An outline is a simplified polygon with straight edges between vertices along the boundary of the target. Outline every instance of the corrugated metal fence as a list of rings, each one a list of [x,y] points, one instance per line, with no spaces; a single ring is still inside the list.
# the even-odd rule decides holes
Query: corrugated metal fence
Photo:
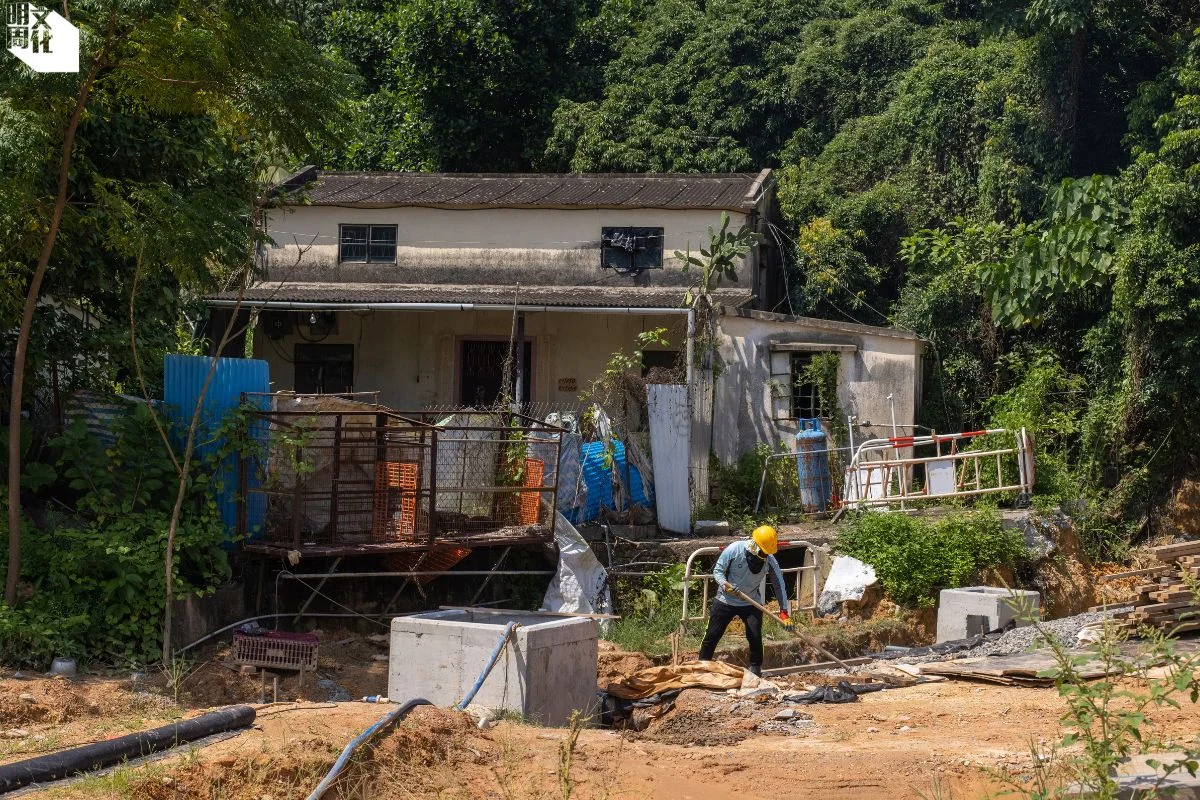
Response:
[[[265,409],[269,401],[265,394],[270,391],[267,361],[252,359],[220,358],[204,397],[195,450],[198,457],[213,456],[222,444],[216,436],[229,412],[241,405],[242,393],[263,393],[248,400]],[[190,424],[213,359],[206,356],[166,355],[164,369],[164,399],[168,413],[184,433]],[[223,460],[216,475],[219,492],[215,498],[223,520],[231,535],[237,528],[237,482],[236,459],[230,456]],[[253,493],[248,508],[249,528],[252,538],[261,528],[266,515],[265,497],[259,493]],[[254,486],[259,476],[250,475],[248,479]]]

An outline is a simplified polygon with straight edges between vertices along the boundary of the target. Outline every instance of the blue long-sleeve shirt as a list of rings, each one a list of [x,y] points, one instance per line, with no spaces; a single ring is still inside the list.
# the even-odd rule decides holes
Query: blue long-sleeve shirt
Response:
[[[717,583],[718,589],[717,600],[728,605],[737,606],[751,605],[737,596],[727,594],[724,590],[724,585],[728,583],[758,602],[765,605],[764,591],[766,576],[770,575],[781,610],[787,611],[789,607],[783,575],[778,563],[773,556],[765,556],[766,565],[757,573],[751,571],[748,560],[748,541],[740,540],[726,547],[721,553],[713,569],[713,576]]]

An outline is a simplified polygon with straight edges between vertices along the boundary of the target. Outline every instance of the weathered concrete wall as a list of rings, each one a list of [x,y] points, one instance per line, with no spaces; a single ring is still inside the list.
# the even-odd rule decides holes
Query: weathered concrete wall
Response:
[[[173,610],[172,639],[175,646],[180,647],[191,643],[219,628],[246,618],[245,588],[242,583],[232,583],[218,588],[213,594],[203,597],[191,596],[174,601]]]
[[[465,610],[446,610],[393,619],[391,627],[388,694],[396,702],[420,696],[439,706],[452,706],[466,695],[485,666],[508,621],[516,621],[519,626],[493,669],[472,702],[482,707],[515,710],[544,725],[568,725],[573,710],[588,714],[596,703],[598,632],[595,620],[528,614],[507,614]]]
[[[393,408],[412,409],[435,403],[458,403],[461,345],[463,339],[510,339],[513,315],[503,312],[416,312],[380,310],[359,312],[343,311],[337,313],[337,332],[321,339],[321,343],[354,345],[354,388],[358,391],[381,391],[380,401]],[[604,369],[614,351],[629,352],[635,348],[637,333],[661,327],[667,328],[668,348],[651,348],[683,351],[686,331],[686,315],[576,314],[568,312],[527,312],[525,335],[532,344],[533,373],[530,399],[537,402],[574,401]],[[255,336],[255,357],[268,360],[273,391],[294,389],[294,345],[311,340],[292,334],[275,341],[267,338],[260,329]]]
[[[913,333],[807,318],[797,318],[758,312],[725,313],[720,320],[722,341],[719,353],[724,369],[717,381],[714,405],[713,451],[723,462],[730,462],[759,443],[793,442],[797,427],[794,420],[775,420],[772,386],[772,344],[803,344],[854,345],[853,351],[839,351],[838,400],[844,414],[856,415],[863,426],[888,436],[892,416],[887,396],[893,393],[897,424],[913,424],[920,402],[922,342]]]
[[[685,286],[695,282],[697,275],[682,273],[673,251],[696,251],[707,242],[707,228],[720,226],[719,210],[627,209],[520,209],[360,208],[320,206],[300,206],[272,211],[267,222],[268,234],[278,246],[264,250],[265,279],[295,281],[412,283],[417,284],[468,284],[587,285],[603,279],[612,285],[649,286]],[[619,276],[600,266],[600,230],[607,226],[664,227],[664,268],[645,271],[636,278]],[[339,224],[397,224],[397,259],[395,264],[338,263]],[[759,289],[760,272],[752,265],[740,270],[740,282],[723,285]],[[748,220],[747,214],[732,212],[730,227],[735,230]]]

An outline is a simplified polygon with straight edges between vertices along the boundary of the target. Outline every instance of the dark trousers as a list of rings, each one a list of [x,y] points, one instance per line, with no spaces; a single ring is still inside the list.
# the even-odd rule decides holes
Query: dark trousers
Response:
[[[699,660],[711,660],[719,641],[734,618],[739,618],[744,622],[749,648],[749,660],[750,670],[756,675],[760,674],[763,661],[762,612],[750,606],[734,606],[714,599],[706,632],[699,653]]]

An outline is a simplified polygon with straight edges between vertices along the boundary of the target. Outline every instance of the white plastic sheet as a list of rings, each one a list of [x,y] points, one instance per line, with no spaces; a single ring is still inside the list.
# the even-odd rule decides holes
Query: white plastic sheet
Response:
[[[849,556],[839,556],[834,559],[817,604],[820,612],[826,614],[836,610],[837,605],[845,601],[862,599],[867,587],[875,583],[877,578],[873,567]]]
[[[559,562],[557,571],[546,591],[541,610],[557,612],[606,614],[612,611],[611,595],[605,569],[588,544],[573,525],[560,513],[556,513],[554,533],[559,552]]]

